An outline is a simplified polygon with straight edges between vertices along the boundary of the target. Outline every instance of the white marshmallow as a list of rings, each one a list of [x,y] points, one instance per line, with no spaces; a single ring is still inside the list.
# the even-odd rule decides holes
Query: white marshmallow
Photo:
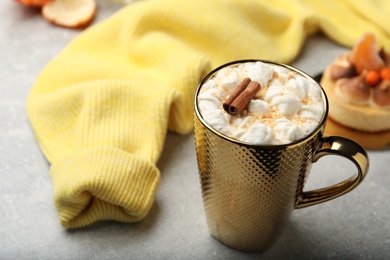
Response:
[[[324,103],[319,85],[299,74],[281,66],[259,62],[249,62],[223,68],[203,85],[197,98],[199,111],[206,122],[215,129],[225,135],[243,142],[258,145],[272,145],[287,144],[303,138],[315,130],[323,116],[325,111]],[[234,116],[230,115],[223,110],[222,104],[245,77],[260,83],[261,89],[257,96],[251,100],[247,108],[239,115]]]
[[[244,142],[256,145],[266,145],[271,143],[273,136],[272,129],[264,124],[254,124],[249,127],[247,131],[243,134],[240,140],[244,141]]]

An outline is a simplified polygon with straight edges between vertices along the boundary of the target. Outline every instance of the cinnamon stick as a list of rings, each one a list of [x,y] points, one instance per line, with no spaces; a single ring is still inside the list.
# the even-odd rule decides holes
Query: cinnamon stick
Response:
[[[254,98],[257,92],[261,89],[261,85],[257,82],[255,81],[251,81],[247,86],[233,101],[230,105],[228,109],[228,113],[232,115],[236,115],[241,113],[241,111],[247,107],[252,98]]]
[[[249,78],[245,78],[234,90],[228,97],[223,104],[223,107],[226,112],[229,113],[229,107],[232,103],[245,89],[251,81],[251,79]]]

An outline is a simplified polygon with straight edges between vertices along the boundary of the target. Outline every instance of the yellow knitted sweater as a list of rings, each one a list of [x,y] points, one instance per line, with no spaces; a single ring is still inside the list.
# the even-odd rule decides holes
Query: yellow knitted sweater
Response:
[[[153,203],[160,176],[155,164],[159,158],[167,130],[183,134],[188,133],[192,130],[193,99],[195,90],[201,78],[213,68],[231,60],[250,58],[267,59],[287,63],[297,56],[307,35],[321,30],[329,37],[338,43],[350,46],[366,31],[373,31],[381,45],[390,51],[390,1],[347,0],[190,0],[145,0],[125,7],[110,18],[84,31],[47,65],[36,80],[27,100],[27,108],[30,121],[40,146],[51,165],[50,174],[53,183],[54,199],[60,222],[66,228],[82,227],[99,220],[115,220],[125,222],[139,221],[146,216]]]

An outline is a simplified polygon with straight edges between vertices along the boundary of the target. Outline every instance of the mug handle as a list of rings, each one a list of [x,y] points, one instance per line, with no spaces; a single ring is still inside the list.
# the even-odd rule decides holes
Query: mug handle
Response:
[[[329,137],[324,137],[321,148],[314,154],[313,163],[317,161],[320,158],[326,155],[336,155],[344,157],[353,162],[357,168],[358,172],[353,176],[337,184],[324,188],[303,192],[298,196],[298,200],[295,208],[297,209],[306,207],[325,202],[343,195],[357,187],[363,180],[368,172],[369,164],[369,159],[366,151],[357,143],[349,139],[336,136],[331,136]]]

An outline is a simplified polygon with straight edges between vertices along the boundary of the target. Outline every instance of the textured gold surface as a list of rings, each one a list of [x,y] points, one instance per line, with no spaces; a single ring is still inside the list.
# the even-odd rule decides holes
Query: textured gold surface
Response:
[[[223,138],[210,131],[196,118],[195,123],[195,132],[196,146],[204,205],[207,220],[211,235],[223,243],[236,249],[247,251],[264,251],[274,242],[285,225],[297,201],[297,194],[301,193],[306,175],[310,167],[315,147],[317,147],[320,133],[309,140],[292,146],[269,146],[269,148],[243,145]]]
[[[213,129],[204,122],[197,106],[197,101],[195,97],[195,143],[206,218],[211,235],[224,244],[238,250],[256,252],[261,252],[266,250],[274,243],[285,226],[290,215],[294,209],[307,207],[336,198],[352,190],[362,182],[368,172],[369,160],[366,151],[358,144],[348,139],[335,136],[323,137],[324,130],[328,112],[328,103],[324,91],[322,91],[325,109],[325,113],[318,125],[317,129],[305,138],[287,145],[265,146],[258,146],[246,144],[227,137]],[[354,163],[357,169],[357,173],[346,180],[329,187],[308,191],[303,191],[304,184],[313,162],[327,155],[336,155],[345,157]],[[247,60],[228,63],[216,69],[203,79],[198,89],[197,94],[204,82],[221,68],[243,62],[252,62],[258,60]],[[288,65],[279,64],[304,76],[316,83],[308,75]]]

